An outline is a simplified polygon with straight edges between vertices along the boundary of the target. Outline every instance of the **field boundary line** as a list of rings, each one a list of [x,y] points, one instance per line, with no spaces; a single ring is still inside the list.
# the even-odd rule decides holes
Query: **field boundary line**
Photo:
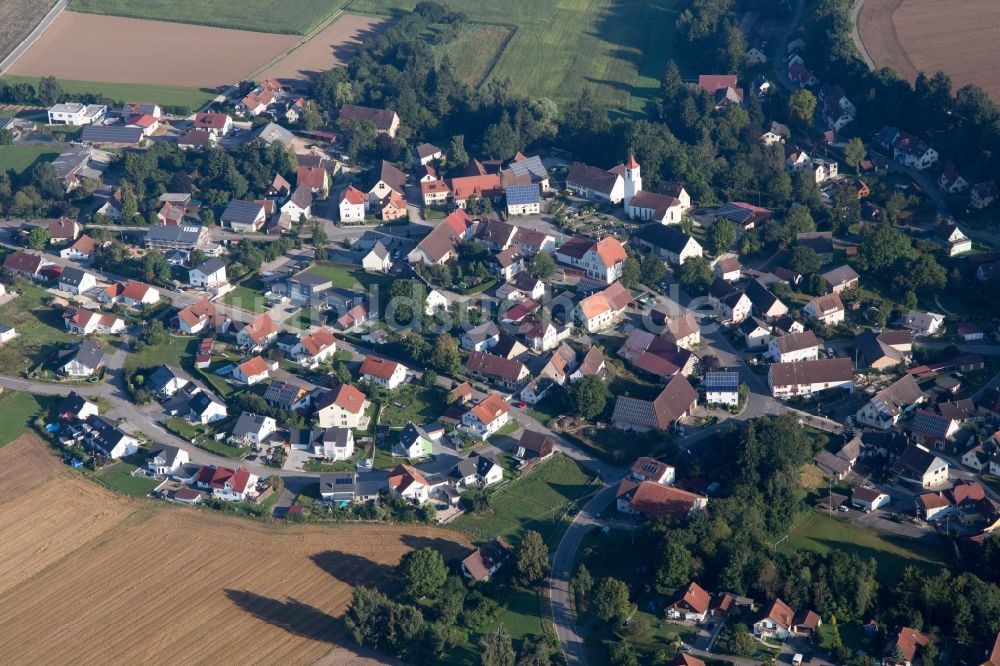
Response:
[[[19,60],[22,55],[36,42],[68,5],[68,0],[58,0],[55,4],[36,26],[32,30],[23,41],[14,48],[0,63],[0,76]]]
[[[870,70],[875,70],[875,64],[868,51],[861,34],[860,23],[861,14],[863,10],[867,0],[856,0],[852,8],[852,38],[861,57]]]
[[[518,26],[514,25],[508,26],[501,24],[494,24],[500,27],[506,27],[510,29],[507,37],[502,43],[486,69],[483,75],[474,87],[477,89],[483,85],[489,78],[492,74],[509,44],[516,34],[518,30]]]

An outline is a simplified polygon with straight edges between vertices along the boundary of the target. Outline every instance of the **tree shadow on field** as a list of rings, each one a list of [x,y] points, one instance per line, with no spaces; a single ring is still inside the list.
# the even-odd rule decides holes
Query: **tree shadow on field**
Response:
[[[329,643],[336,643],[342,637],[344,629],[342,621],[329,615],[314,607],[291,598],[284,601],[273,599],[244,590],[225,589],[225,593],[239,608],[270,624],[302,637]]]
[[[439,552],[446,561],[457,560],[464,557],[469,553],[468,549],[461,546],[453,541],[448,539],[407,534],[403,534],[400,538],[405,545],[413,549],[427,548],[431,548]]]
[[[384,589],[394,578],[394,567],[372,561],[367,558],[353,554],[334,550],[328,550],[311,555],[310,559],[320,568],[328,574],[352,587],[362,586],[373,588]]]

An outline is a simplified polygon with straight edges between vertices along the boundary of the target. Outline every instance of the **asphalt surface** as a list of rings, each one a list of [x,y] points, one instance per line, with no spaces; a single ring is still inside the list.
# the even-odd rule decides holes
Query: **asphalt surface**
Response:
[[[0,63],[0,74],[6,72],[32,46],[51,25],[55,20],[68,5],[68,0],[59,0],[45,16],[41,21],[18,46],[13,49]]]

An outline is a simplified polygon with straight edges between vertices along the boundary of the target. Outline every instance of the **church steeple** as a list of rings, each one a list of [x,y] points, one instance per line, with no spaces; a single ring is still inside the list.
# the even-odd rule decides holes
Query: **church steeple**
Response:
[[[641,169],[639,164],[632,153],[630,154],[628,161],[625,166],[624,193],[623,203],[626,210],[631,200],[638,192],[642,191],[642,186]]]

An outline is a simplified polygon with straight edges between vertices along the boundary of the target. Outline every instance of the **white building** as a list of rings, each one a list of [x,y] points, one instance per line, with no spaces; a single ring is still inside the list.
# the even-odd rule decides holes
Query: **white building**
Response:
[[[845,317],[845,308],[838,294],[828,294],[810,300],[804,308],[803,312],[814,319],[822,322],[828,325],[834,325],[844,321]]]
[[[429,292],[425,300],[424,309],[424,313],[429,316],[434,314],[440,310],[447,310],[448,306],[448,300],[446,296],[438,290],[434,289]]]
[[[396,389],[406,381],[407,368],[400,363],[372,355],[367,355],[359,370],[362,380],[390,390]]]
[[[463,415],[461,424],[464,430],[484,441],[509,422],[509,407],[497,392],[490,395]]]
[[[739,406],[739,392],[740,380],[738,372],[728,371],[716,372],[706,372],[704,383],[705,388],[706,404],[713,405]]]
[[[790,363],[800,361],[817,359],[819,351],[819,342],[815,335],[812,331],[804,331],[800,333],[794,333],[775,338],[770,341],[768,354],[775,362],[784,363]]]
[[[189,283],[194,287],[209,289],[217,288],[228,283],[225,262],[219,258],[214,257],[207,260],[197,267],[194,268],[189,271]]]
[[[821,391],[836,388],[853,391],[853,362],[847,358],[835,358],[771,364],[768,377],[773,397],[782,399],[799,396],[806,397]]]
[[[107,107],[103,105],[87,105],[75,102],[55,104],[48,109],[48,125],[70,125],[77,126],[94,124],[103,119],[107,112]]]

